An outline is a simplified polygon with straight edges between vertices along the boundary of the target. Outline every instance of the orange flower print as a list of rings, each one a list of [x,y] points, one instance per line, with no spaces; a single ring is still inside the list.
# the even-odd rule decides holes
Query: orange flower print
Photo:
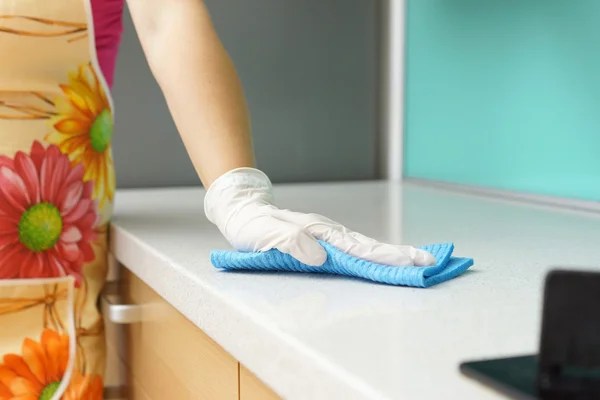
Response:
[[[8,354],[3,357],[3,362],[0,366],[0,400],[50,400],[58,390],[66,370],[69,357],[69,335],[60,334],[47,328],[41,335],[41,341],[37,342],[28,338],[22,343],[22,355]],[[102,379],[96,375],[82,375],[75,370],[70,383],[61,400],[102,400]]]
[[[98,400],[103,398],[103,383],[100,376],[91,374],[89,375],[81,375],[78,371],[74,371],[70,384],[61,399],[62,400]]]
[[[46,137],[47,141],[58,146],[62,153],[68,156],[73,165],[82,163],[85,170],[84,180],[94,182],[93,198],[99,201],[100,208],[103,208],[107,201],[112,201],[114,196],[115,178],[111,148],[111,143],[113,132],[113,117],[109,101],[94,69],[91,64],[81,64],[77,72],[69,74],[69,83],[60,86],[64,95],[54,100],[57,115],[49,118],[54,130]]]

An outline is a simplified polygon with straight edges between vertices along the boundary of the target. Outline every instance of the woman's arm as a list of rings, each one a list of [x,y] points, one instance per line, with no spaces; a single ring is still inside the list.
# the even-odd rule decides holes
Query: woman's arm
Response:
[[[209,187],[218,177],[235,168],[254,166],[249,117],[240,81],[229,57],[214,29],[207,9],[202,0],[128,0],[129,7],[140,40],[153,74],[161,88],[175,123],[197,172],[205,186]]]
[[[319,215],[298,213],[279,209],[274,205],[271,183],[265,174],[253,168],[254,161],[251,142],[249,118],[239,78],[211,23],[208,11],[201,0],[128,0],[135,25],[151,69],[165,96],[170,110],[190,156],[207,190],[204,207],[208,219],[215,224],[236,249],[247,251],[265,251],[275,248],[291,255],[305,264],[317,266],[326,262],[327,254],[317,240],[326,241],[345,252],[363,259],[386,265],[431,265],[436,259],[430,254],[410,246],[399,246],[381,243],[352,231],[337,223]]]

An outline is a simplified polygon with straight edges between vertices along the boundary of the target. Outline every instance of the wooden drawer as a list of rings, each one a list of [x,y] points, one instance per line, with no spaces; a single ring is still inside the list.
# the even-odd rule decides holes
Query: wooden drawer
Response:
[[[203,332],[127,269],[122,267],[119,291],[124,303],[142,305],[142,322],[124,325],[117,325],[107,321],[106,327],[109,355],[108,360],[107,383],[125,382],[127,389],[127,398],[137,400],[197,399],[216,400],[273,400],[281,398],[276,394]]]
[[[240,365],[240,383],[239,400],[276,400],[281,398],[248,370],[244,366]]]
[[[126,270],[122,272],[122,295],[127,303],[144,305],[151,315],[144,315],[143,322],[126,326],[126,356],[125,363],[129,370],[132,389],[137,386],[137,392],[143,392],[152,400],[175,399],[197,399],[238,400],[238,362],[193,324],[158,295],[138,278]],[[145,398],[141,394],[135,398]]]

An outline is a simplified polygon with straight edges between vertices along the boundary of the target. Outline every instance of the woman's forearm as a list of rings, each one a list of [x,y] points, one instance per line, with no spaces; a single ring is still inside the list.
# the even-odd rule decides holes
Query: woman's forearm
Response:
[[[175,123],[197,172],[205,186],[210,186],[214,180],[229,170],[241,167],[254,167],[249,117],[240,80],[228,55],[214,29],[207,9],[201,0],[129,0],[129,7],[139,36],[151,69],[162,90]]]
[[[324,241],[352,256],[383,265],[433,265],[437,261],[431,253],[411,247],[381,243],[348,229],[342,225],[316,214],[305,214],[279,209],[273,203],[272,186],[267,176],[253,167],[249,119],[240,82],[232,64],[214,30],[207,10],[201,0],[128,0],[133,19],[152,70],[163,91],[176,124],[194,164],[204,184],[210,186],[204,199],[205,214],[238,251],[267,251],[274,249],[290,255],[306,265],[321,266],[329,258],[320,241]]]

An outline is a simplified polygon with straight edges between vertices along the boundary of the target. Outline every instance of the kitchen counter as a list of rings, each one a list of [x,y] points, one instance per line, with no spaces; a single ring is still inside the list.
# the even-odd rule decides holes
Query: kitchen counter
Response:
[[[118,194],[112,234],[112,252],[120,262],[285,399],[471,399],[484,400],[501,399],[497,394],[460,375],[457,365],[464,360],[532,353],[537,349],[544,275],[552,267],[593,267],[600,259],[600,214],[569,211],[459,194],[409,184],[401,185],[378,182],[276,186],[275,192],[278,206],[299,211],[321,213],[357,231],[380,240],[418,245],[454,241],[455,255],[473,257],[476,265],[460,278],[426,289],[387,286],[351,278],[290,273],[229,273],[216,270],[209,262],[210,250],[230,248],[216,228],[205,219],[202,207],[204,191],[196,188],[174,189],[122,190]]]

